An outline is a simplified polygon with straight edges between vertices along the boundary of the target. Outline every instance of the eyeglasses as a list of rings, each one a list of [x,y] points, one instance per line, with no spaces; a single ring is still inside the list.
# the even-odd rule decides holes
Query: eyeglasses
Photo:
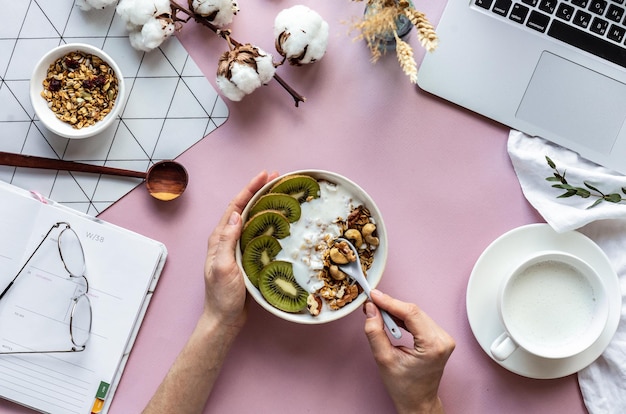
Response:
[[[73,352],[84,351],[91,332],[92,316],[91,304],[87,294],[89,287],[88,281],[85,275],[85,261],[83,248],[79,238],[75,231],[71,228],[69,223],[63,222],[56,222],[48,231],[13,279],[0,295],[0,300],[4,297],[17,279],[46,240],[55,229],[61,229],[57,239],[58,252],[64,267],[73,283],[77,284],[75,296],[71,298],[71,310],[69,314],[69,335],[73,346],[68,350],[34,351],[16,351],[0,352],[0,354],[50,353]]]

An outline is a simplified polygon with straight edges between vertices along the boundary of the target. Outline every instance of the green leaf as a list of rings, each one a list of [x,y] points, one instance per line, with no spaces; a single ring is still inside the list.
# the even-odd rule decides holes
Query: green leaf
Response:
[[[553,175],[561,182],[564,184],[568,184],[564,176],[563,176],[557,172],[556,171]]]
[[[557,197],[558,198],[567,198],[575,195],[578,193],[574,190],[568,190],[568,191],[564,193]]]
[[[619,203],[622,199],[622,197],[617,193],[613,193],[606,195],[602,198],[605,200],[609,202],[615,203]]]
[[[622,198],[620,193],[615,193],[605,194],[594,185],[587,181],[583,181],[585,187],[578,187],[568,184],[567,180],[565,179],[566,171],[560,172],[557,168],[553,160],[549,157],[545,156],[546,161],[550,167],[554,170],[552,176],[545,178],[546,181],[553,183],[550,187],[566,191],[556,197],[559,198],[568,198],[573,196],[577,196],[585,199],[593,196],[598,198],[586,209],[593,208],[604,201],[616,203],[626,202],[626,197]],[[621,193],[625,194],[626,194],[626,186],[621,187]]]
[[[597,199],[594,203],[587,207],[587,209],[590,209],[598,205],[604,201],[602,198],[598,198],[600,199]]]
[[[586,189],[581,187],[577,187],[567,184],[555,184],[551,187],[562,189],[569,191],[571,191],[582,196],[582,195],[586,195],[586,196],[590,195],[590,192]]]
[[[590,189],[597,192],[601,194],[603,194],[600,190],[595,187],[588,182],[586,181],[584,181],[584,185]]]
[[[582,188],[579,188],[577,191],[577,195],[583,198],[589,198],[591,194],[590,191],[587,190]]]

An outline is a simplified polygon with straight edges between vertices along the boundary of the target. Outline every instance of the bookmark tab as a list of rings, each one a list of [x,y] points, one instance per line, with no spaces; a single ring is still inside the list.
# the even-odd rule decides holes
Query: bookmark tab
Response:
[[[97,391],[95,400],[93,406],[91,410],[91,414],[97,414],[101,412],[104,406],[104,402],[110,386],[110,384],[103,381],[101,381]]]

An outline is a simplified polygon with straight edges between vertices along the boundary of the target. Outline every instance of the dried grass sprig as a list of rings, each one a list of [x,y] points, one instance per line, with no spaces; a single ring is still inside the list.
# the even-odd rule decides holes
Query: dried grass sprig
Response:
[[[412,24],[416,27],[420,43],[428,52],[432,52],[438,47],[438,38],[434,27],[427,18],[425,14],[412,8],[404,8],[404,14],[408,17]]]
[[[398,60],[403,71],[410,79],[411,83],[416,84],[417,82],[417,77],[418,73],[416,61],[415,61],[412,48],[408,43],[399,38],[396,33],[395,37],[396,41],[396,52]]]
[[[372,61],[375,62],[382,56],[381,50],[383,50],[382,44],[383,38],[379,35],[382,33],[395,33],[396,25],[397,11],[391,8],[381,8],[377,10],[372,10],[369,16],[353,24],[353,29],[358,30],[360,34],[354,40],[365,40],[372,55]]]
[[[416,29],[419,42],[428,52],[434,51],[438,45],[438,38],[434,27],[423,13],[415,9],[409,0],[351,0],[358,2],[367,2],[367,12],[350,26],[352,30],[356,30],[360,33],[354,40],[365,40],[372,56],[372,62],[377,62],[385,51],[384,39],[392,34],[396,41],[396,54],[402,70],[409,78],[412,84],[417,82],[417,66],[415,62],[413,50],[410,44],[399,38],[397,31],[397,22],[400,17],[406,17]]]

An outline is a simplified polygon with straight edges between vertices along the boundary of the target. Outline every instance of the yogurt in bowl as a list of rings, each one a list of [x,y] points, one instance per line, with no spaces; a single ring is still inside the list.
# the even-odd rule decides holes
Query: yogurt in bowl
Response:
[[[243,211],[244,228],[236,256],[237,261],[242,270],[248,292],[265,309],[282,319],[305,324],[319,324],[342,318],[362,305],[366,298],[359,286],[338,271],[335,260],[341,260],[341,246],[336,244],[337,237],[350,238],[359,250],[359,255],[371,286],[376,286],[381,279],[387,256],[387,237],[381,214],[371,197],[355,183],[339,174],[320,170],[300,170],[278,177],[258,191]],[[273,295],[279,297],[278,303],[272,299]],[[293,199],[299,200],[295,205]]]

